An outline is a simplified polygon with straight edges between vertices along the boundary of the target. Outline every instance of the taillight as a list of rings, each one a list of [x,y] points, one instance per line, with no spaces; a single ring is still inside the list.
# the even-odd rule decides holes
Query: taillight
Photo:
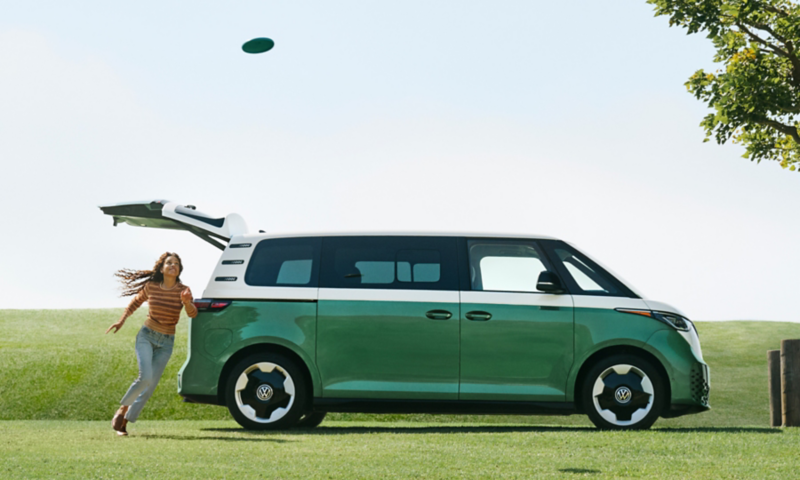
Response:
[[[224,309],[226,307],[232,303],[229,301],[215,301],[213,302],[212,302],[209,308],[210,310],[217,311]]]
[[[231,301],[224,301],[208,299],[197,299],[193,302],[198,311],[207,311],[216,312],[222,310],[232,303]]]
[[[205,310],[210,306],[211,302],[211,300],[203,299],[195,299],[194,301],[193,299],[194,306],[200,311]]]

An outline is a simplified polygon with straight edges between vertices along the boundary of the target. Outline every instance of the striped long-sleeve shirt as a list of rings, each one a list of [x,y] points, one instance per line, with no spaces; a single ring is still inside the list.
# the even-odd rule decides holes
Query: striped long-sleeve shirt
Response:
[[[159,333],[171,335],[175,334],[175,327],[178,322],[183,305],[180,296],[181,292],[186,289],[185,285],[178,283],[171,289],[163,289],[158,283],[150,282],[133,298],[126,310],[126,316],[132,315],[145,301],[149,303],[149,310],[145,326]],[[191,304],[186,309],[187,316],[194,318],[197,314],[197,309]]]

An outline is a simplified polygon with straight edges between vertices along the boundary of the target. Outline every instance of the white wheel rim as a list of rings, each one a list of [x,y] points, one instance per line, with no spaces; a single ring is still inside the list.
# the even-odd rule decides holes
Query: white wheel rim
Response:
[[[295,388],[293,380],[290,374],[283,368],[276,364],[268,362],[262,362],[252,365],[244,370],[237,379],[234,389],[235,398],[237,406],[241,413],[254,422],[265,424],[273,423],[284,417],[291,409],[295,400]],[[277,370],[280,373],[285,377],[284,384],[284,390],[290,398],[288,404],[284,407],[273,410],[268,418],[259,417],[254,409],[249,405],[243,402],[241,394],[248,384],[249,379],[247,375],[258,369],[264,373],[271,373]]]
[[[634,366],[626,364],[619,364],[608,368],[601,373],[597,378],[593,386],[592,393],[592,398],[595,410],[604,420],[616,426],[631,426],[636,424],[646,417],[652,409],[655,396],[654,388],[650,379],[642,370]],[[632,413],[630,420],[619,420],[616,413],[608,409],[602,408],[598,399],[599,395],[603,394],[606,387],[604,379],[611,374],[626,375],[632,372],[641,378],[641,386],[643,392],[649,394],[649,401],[645,406]]]

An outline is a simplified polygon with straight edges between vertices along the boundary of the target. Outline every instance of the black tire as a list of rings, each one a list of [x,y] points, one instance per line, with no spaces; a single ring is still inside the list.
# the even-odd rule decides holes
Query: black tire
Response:
[[[288,429],[295,425],[306,409],[308,387],[301,370],[294,362],[280,355],[271,353],[258,353],[246,357],[233,368],[226,382],[225,399],[229,410],[234,419],[244,428],[250,430],[273,430]]]
[[[581,392],[583,408],[597,428],[611,430],[637,430],[650,428],[658,418],[664,406],[666,392],[663,380],[657,369],[644,359],[634,355],[622,354],[604,358],[590,369],[583,383]]]
[[[326,412],[308,412],[302,416],[295,426],[297,428],[305,429],[309,429],[314,428],[320,425],[326,416]]]

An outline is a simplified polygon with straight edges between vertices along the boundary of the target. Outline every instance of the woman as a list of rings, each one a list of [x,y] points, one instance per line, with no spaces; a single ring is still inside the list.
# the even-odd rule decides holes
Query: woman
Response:
[[[175,326],[178,322],[182,308],[185,308],[188,317],[196,317],[197,310],[192,302],[193,298],[190,289],[181,283],[179,276],[183,269],[182,263],[178,254],[167,252],[160,256],[152,270],[120,270],[115,274],[123,284],[123,296],[135,296],[119,320],[106,330],[116,333],[123,325],[126,319],[147,300],[149,307],[148,316],[143,326],[137,335],[135,347],[139,371],[139,375],[120,402],[121,406],[112,419],[112,426],[119,436],[127,435],[126,426],[128,422],[135,422],[139,414],[156,387],[172,352],[174,340]]]

